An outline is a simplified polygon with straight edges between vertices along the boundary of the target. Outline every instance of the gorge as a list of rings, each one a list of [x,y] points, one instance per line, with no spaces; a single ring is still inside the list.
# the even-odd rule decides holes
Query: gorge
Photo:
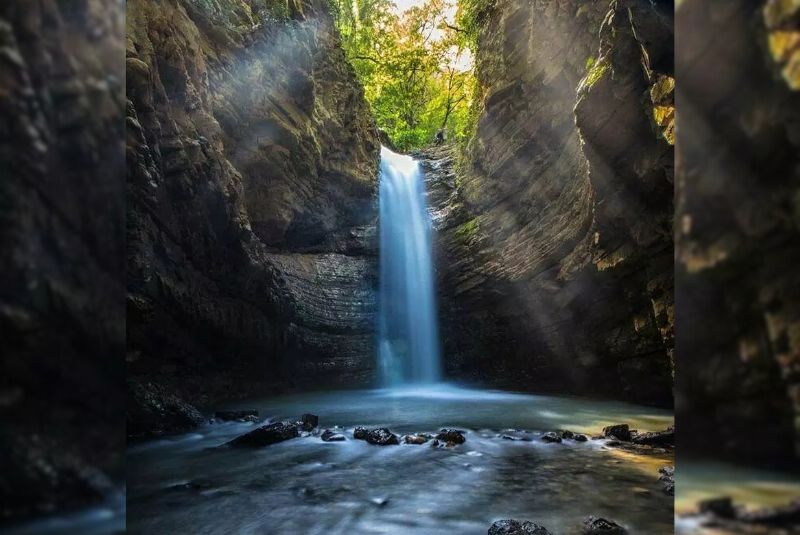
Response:
[[[761,199],[716,179],[716,163],[691,150],[676,154],[673,2],[652,0],[462,0],[452,18],[416,28],[420,42],[386,58],[384,33],[364,44],[359,28],[415,26],[432,12],[448,13],[439,0],[425,2],[401,15],[368,10],[384,3],[317,0],[127,0],[125,21],[115,0],[10,2],[0,4],[0,129],[3,208],[0,331],[11,346],[0,387],[3,522],[97,505],[62,532],[104,533],[126,522],[131,533],[381,533],[484,533],[506,519],[531,520],[556,533],[588,533],[604,518],[637,533],[669,533],[673,518],[674,468],[673,385],[686,455],[715,453],[759,465],[796,466],[797,419],[792,261],[780,259],[795,235],[793,213],[763,224],[760,214],[788,186],[772,176],[773,157],[765,148],[748,166],[755,184],[767,179],[777,193]],[[686,75],[685,90],[718,107],[682,128],[684,138],[721,137],[732,154],[753,131],[791,163],[798,121],[787,111],[797,97],[778,75],[760,88],[780,102],[779,112],[741,96],[745,120],[704,91],[722,56],[738,65],[721,76],[734,94],[752,69],[772,73],[755,42],[772,31],[782,34],[796,16],[732,0],[726,9],[685,0],[678,13],[701,34],[725,19],[746,37],[693,42],[677,58]],[[743,236],[760,235],[774,226],[785,231],[780,241],[761,244],[771,265],[752,286],[734,283],[752,264]],[[451,60],[419,94],[396,98],[428,66],[418,54],[424,46]],[[676,354],[674,270],[683,282],[684,338]],[[704,215],[732,207],[731,226],[715,227]],[[688,501],[711,491],[687,477]],[[721,310],[731,318],[706,331],[704,319]],[[453,38],[458,54],[436,44],[437,31]],[[753,428],[768,420],[771,439],[754,436]],[[687,193],[706,195],[706,204],[688,200]],[[708,228],[721,242],[696,234]],[[110,179],[126,168],[125,184]],[[681,365],[691,373],[675,383]]]

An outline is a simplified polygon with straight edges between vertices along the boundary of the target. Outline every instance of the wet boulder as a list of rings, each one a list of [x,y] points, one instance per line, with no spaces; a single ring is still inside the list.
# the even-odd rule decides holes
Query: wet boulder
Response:
[[[228,446],[239,447],[262,447],[298,437],[299,431],[296,425],[290,422],[277,422],[270,424],[264,425],[257,428],[226,443]]]
[[[318,416],[310,413],[306,413],[301,415],[299,423],[300,427],[305,431],[311,431],[318,426],[319,420]]]
[[[339,433],[333,431],[329,429],[325,429],[320,437],[322,441],[328,442],[345,441],[346,437]]]
[[[664,486],[663,487],[664,492],[669,495],[674,496],[674,466],[665,466],[659,469],[660,476],[659,480],[663,482]]]
[[[586,442],[588,439],[586,435],[582,434],[577,434],[577,432],[573,438],[573,440],[574,440],[578,442]]]
[[[412,434],[403,436],[403,443],[408,444],[420,445],[425,443],[430,440],[429,436],[422,434]]]
[[[437,439],[443,442],[448,446],[451,446],[459,444],[463,444],[466,440],[464,436],[463,431],[454,429],[441,429],[439,433],[436,436]]]
[[[366,428],[361,426],[356,426],[353,432],[353,436],[355,439],[362,440],[366,440],[369,433],[369,432]]]
[[[631,441],[632,436],[629,428],[628,424],[617,424],[609,426],[603,428],[603,436],[606,438],[615,438],[622,441]]]
[[[664,430],[655,432],[649,432],[632,434],[631,441],[635,444],[659,447],[673,447],[675,443],[675,435],[674,428],[672,426]]]
[[[246,409],[244,410],[216,411],[214,415],[214,420],[227,421],[254,421],[258,419],[258,410]]]
[[[613,521],[600,517],[590,516],[584,520],[582,533],[585,535],[624,535],[628,532],[625,528]]]
[[[561,443],[562,439],[557,432],[547,432],[542,435],[541,440],[551,443]]]
[[[399,438],[387,428],[378,428],[369,431],[366,436],[366,441],[371,444],[380,446],[393,445],[399,445]]]
[[[529,521],[520,521],[512,519],[495,521],[488,530],[488,535],[553,535],[546,528],[542,526]]]
[[[723,519],[731,519],[736,518],[737,512],[731,497],[725,496],[726,497],[721,497],[703,500],[698,503],[698,511],[702,514],[710,514]]]

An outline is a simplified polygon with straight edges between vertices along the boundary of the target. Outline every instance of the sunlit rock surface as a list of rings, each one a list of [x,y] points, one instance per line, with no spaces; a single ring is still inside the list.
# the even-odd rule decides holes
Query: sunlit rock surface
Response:
[[[434,218],[440,230],[438,267],[442,288],[443,343],[448,373],[459,378],[518,388],[605,395],[668,406],[671,402],[673,329],[672,164],[672,23],[670,10],[656,10],[650,2],[501,1],[484,13],[476,57],[480,96],[477,129],[455,174],[447,160],[455,157],[440,150],[427,153]]]
[[[327,5],[322,2],[277,2],[228,0],[221,2],[131,0],[127,5],[128,247],[128,356],[130,376],[136,381],[148,379],[167,384],[177,394],[194,403],[303,384],[363,383],[371,377],[373,365],[373,324],[377,262],[375,236],[378,136],[360,89],[337,41]]]

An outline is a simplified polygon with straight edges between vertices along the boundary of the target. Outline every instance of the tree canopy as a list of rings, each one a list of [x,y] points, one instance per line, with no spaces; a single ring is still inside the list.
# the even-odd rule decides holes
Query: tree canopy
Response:
[[[331,0],[344,50],[364,87],[366,98],[370,104],[379,128],[385,131],[394,145],[401,150],[411,150],[431,143],[440,129],[452,141],[466,138],[474,86],[470,46],[466,32],[454,24],[456,5],[448,0],[426,0],[400,13],[391,0]]]

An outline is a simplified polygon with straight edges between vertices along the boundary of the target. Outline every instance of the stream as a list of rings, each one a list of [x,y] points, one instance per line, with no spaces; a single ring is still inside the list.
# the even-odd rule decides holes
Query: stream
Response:
[[[673,421],[670,412],[626,403],[472,390],[441,385],[417,389],[325,392],[252,400],[221,408],[253,408],[269,419],[290,419],[308,411],[320,416],[320,429],[342,427],[348,441],[323,443],[318,436],[301,437],[258,449],[217,447],[259,424],[234,422],[208,424],[195,432],[131,446],[128,455],[128,529],[130,533],[211,534],[435,533],[484,534],[495,519],[512,518],[532,520],[559,534],[578,534],[583,518],[591,514],[604,516],[628,527],[632,533],[665,534],[673,531],[673,498],[663,493],[657,468],[674,462],[670,453],[659,456],[633,455],[603,446],[605,441],[546,443],[539,439],[542,432],[564,428],[593,435],[607,424],[625,422],[642,431],[663,429]],[[351,437],[355,425],[390,427],[395,433],[434,432],[445,426],[466,430],[466,443],[450,448],[432,448],[426,445],[375,446]],[[514,433],[529,440],[508,440],[497,436],[505,427],[531,431]]]

